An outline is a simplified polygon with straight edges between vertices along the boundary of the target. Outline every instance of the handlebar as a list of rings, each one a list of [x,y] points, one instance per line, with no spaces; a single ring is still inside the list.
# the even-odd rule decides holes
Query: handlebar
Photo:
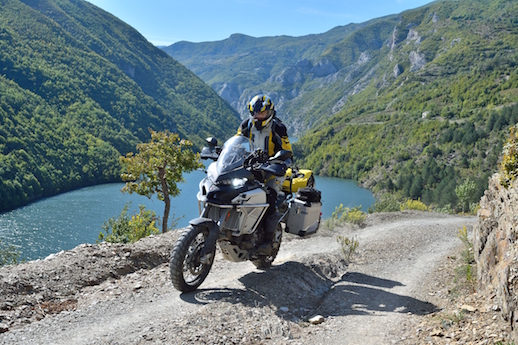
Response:
[[[254,170],[258,169],[260,166],[268,161],[268,154],[266,153],[261,149],[256,149],[244,160],[243,165],[246,169],[250,169],[251,168]]]
[[[263,177],[261,179],[265,178],[265,174],[272,174],[276,176],[284,176],[286,172],[287,166],[285,162],[281,159],[286,157],[286,155],[281,155],[277,154],[273,157],[269,157],[267,153],[260,149],[258,149],[253,152],[244,160],[243,164],[244,168],[259,176]],[[292,152],[286,151],[287,152],[291,153]]]

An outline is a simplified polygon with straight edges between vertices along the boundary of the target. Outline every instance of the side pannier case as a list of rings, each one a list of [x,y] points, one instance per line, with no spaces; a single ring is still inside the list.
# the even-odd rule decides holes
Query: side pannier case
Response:
[[[298,235],[302,237],[315,233],[318,230],[321,218],[321,209],[322,205],[321,198],[321,192],[313,188],[302,188],[297,191],[295,198],[290,201],[289,207],[288,218],[286,222],[286,231],[290,233]]]

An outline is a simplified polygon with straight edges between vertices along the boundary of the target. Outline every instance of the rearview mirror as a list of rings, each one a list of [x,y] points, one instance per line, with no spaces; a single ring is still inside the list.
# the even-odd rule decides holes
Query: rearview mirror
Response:
[[[208,137],[207,139],[206,137],[206,141],[210,148],[211,147],[216,147],[218,144],[217,139],[216,139],[212,137]]]
[[[206,139],[208,146],[209,147],[203,147],[199,157],[202,159],[211,159],[215,161],[218,159],[219,155],[221,152],[221,147],[217,146],[218,143],[216,138],[210,137]]]

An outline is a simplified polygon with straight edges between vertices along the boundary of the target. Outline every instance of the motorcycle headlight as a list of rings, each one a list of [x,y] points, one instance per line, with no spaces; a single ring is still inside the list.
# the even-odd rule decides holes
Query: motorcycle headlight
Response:
[[[220,184],[225,185],[230,185],[235,188],[237,189],[243,187],[248,180],[247,178],[235,178],[233,179],[225,180],[220,182]]]
[[[248,180],[246,179],[248,178],[234,178],[236,179],[232,179],[232,184],[234,188],[239,188],[243,187]]]

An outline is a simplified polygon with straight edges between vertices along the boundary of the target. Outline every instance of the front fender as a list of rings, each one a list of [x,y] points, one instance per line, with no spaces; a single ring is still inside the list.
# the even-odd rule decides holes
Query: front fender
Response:
[[[195,226],[206,226],[209,230],[209,232],[212,228],[214,223],[217,227],[217,224],[211,219],[209,218],[199,217],[197,218],[191,219],[189,222],[190,225]]]
[[[209,253],[213,253],[215,249],[217,240],[219,236],[219,227],[217,223],[209,218],[199,217],[193,219],[189,221],[190,225],[194,227],[195,226],[205,227],[209,230],[209,234],[206,240],[206,244],[199,255],[202,257]]]

